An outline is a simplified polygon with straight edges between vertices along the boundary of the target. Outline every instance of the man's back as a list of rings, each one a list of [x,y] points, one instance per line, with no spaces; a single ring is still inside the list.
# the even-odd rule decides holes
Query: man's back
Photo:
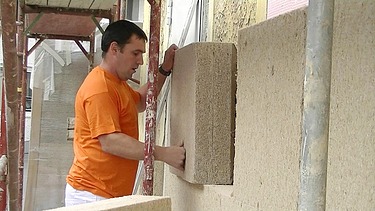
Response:
[[[76,189],[81,190],[89,191],[97,195],[108,198],[131,194],[138,164],[138,161],[123,158],[104,152],[97,137],[101,135],[116,132],[121,132],[138,139],[138,125],[136,104],[139,99],[139,94],[131,89],[126,83],[121,81],[100,67],[96,67],[87,77],[77,93],[75,105],[75,123],[74,146],[75,158],[71,169],[67,178],[67,182]]]

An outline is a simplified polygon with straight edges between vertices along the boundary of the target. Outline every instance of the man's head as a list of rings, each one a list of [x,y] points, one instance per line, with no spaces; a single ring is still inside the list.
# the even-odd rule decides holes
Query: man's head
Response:
[[[102,53],[102,57],[104,57],[108,50],[112,42],[116,42],[119,46],[121,49],[129,42],[132,35],[136,35],[139,39],[144,39],[142,40],[147,41],[147,37],[143,30],[133,23],[125,20],[119,20],[108,25],[102,37],[101,46]]]
[[[131,78],[134,73],[135,73],[139,66],[143,64],[143,55],[145,52],[145,42],[147,41],[147,37],[143,30],[137,26],[135,24],[125,20],[121,20],[110,24],[105,31],[102,38],[102,43],[101,47],[103,52],[102,56],[103,58],[101,65],[106,70],[114,75],[121,80],[125,81]]]

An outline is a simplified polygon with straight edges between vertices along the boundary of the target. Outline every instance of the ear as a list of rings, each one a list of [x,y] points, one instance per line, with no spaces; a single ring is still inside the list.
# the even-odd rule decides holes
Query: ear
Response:
[[[116,52],[120,51],[119,44],[118,46],[117,42],[111,42],[110,46],[109,47],[109,52],[114,53],[118,53]]]

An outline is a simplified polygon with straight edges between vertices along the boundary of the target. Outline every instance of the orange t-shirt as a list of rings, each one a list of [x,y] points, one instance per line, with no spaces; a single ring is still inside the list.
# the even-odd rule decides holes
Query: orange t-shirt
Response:
[[[96,195],[108,198],[131,195],[138,165],[138,161],[127,159],[104,152],[97,137],[101,135],[116,132],[120,132],[128,135],[138,140],[138,113],[136,105],[140,100],[140,94],[129,87],[127,83],[120,80],[100,67],[96,67],[87,76],[77,93],[75,104],[75,125],[73,146],[75,155],[72,166],[66,180],[73,187],[78,190],[88,191]]]

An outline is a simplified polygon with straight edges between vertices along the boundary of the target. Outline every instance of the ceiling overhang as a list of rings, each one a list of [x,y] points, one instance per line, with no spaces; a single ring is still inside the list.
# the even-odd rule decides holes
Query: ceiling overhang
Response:
[[[114,14],[113,10],[114,6],[117,2],[117,0],[25,0],[24,11],[26,17],[25,28],[28,37],[51,39],[78,40],[84,40],[88,41],[90,37],[97,27],[99,21],[103,18],[113,20]]]

